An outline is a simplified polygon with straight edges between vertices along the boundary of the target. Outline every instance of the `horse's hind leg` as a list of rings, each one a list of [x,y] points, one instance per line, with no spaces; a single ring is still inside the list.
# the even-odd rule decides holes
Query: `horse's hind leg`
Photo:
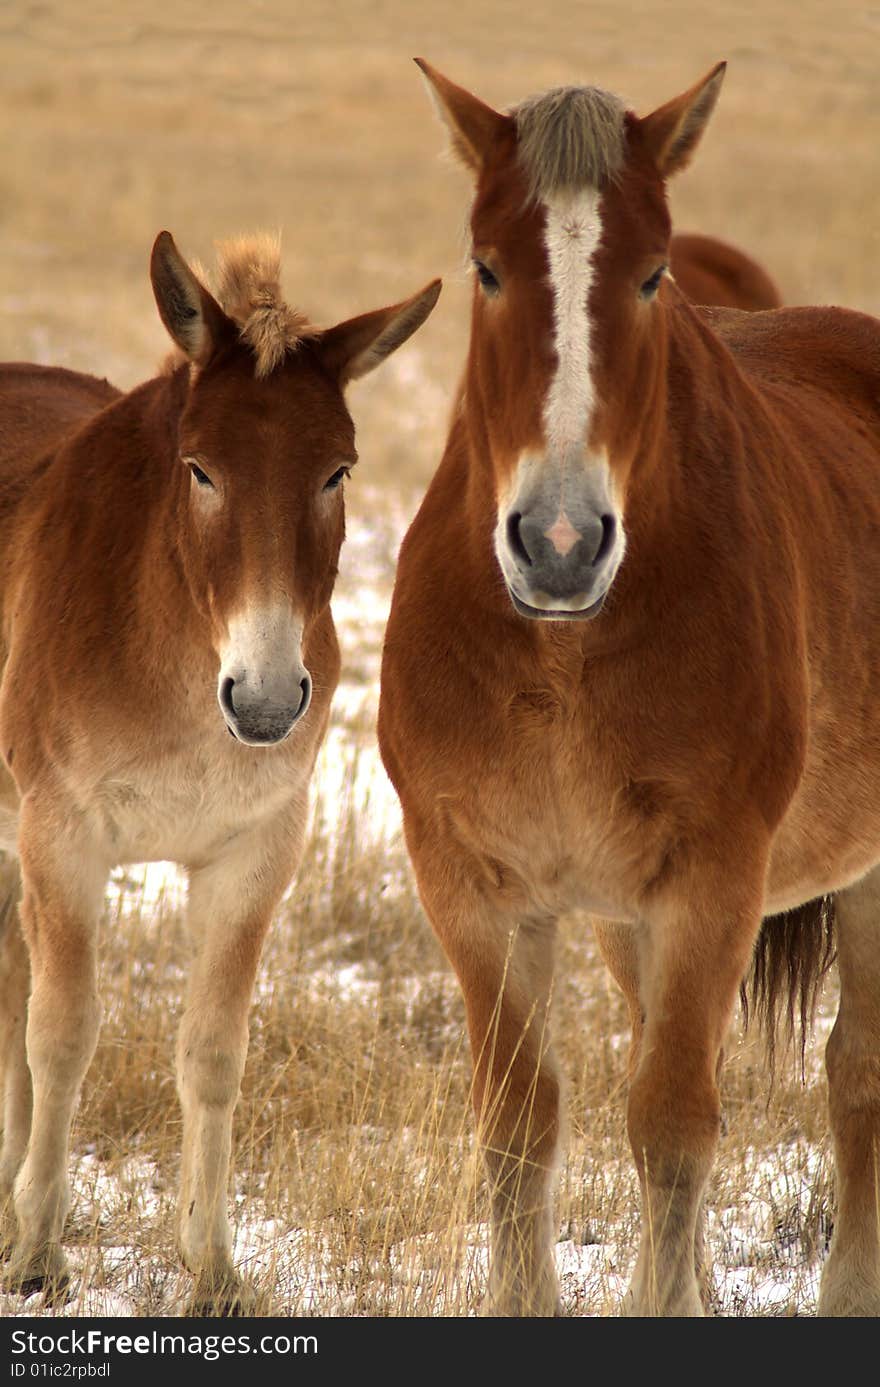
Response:
[[[70,1127],[81,1085],[95,1049],[100,1020],[97,986],[96,936],[107,868],[90,855],[87,844],[71,843],[63,824],[41,815],[36,804],[26,801],[22,812],[20,841],[23,883],[22,922],[30,958],[32,984],[27,1023],[27,1056],[33,1080],[33,1115],[27,1151],[15,1182],[15,1209],[19,1231],[6,1278],[11,1290],[60,1289],[68,1277],[61,1245],[63,1225],[69,1203],[67,1168]]]
[[[837,1211],[831,1248],[822,1274],[819,1314],[837,1316],[880,1316],[880,868],[837,897],[837,940],[840,983],[840,1010],[826,1050],[830,1113],[836,1155]]]
[[[30,974],[27,952],[20,921],[21,878],[17,858],[0,858],[0,1076],[3,1099],[3,1143],[0,1155],[0,1252],[8,1250],[14,1237],[15,1221],[12,1200],[13,1184],[25,1154],[30,1131],[32,1108],[32,1086],[26,1051],[26,1027]]]
[[[179,1032],[177,1052],[178,1089],[183,1113],[183,1148],[179,1210],[179,1237],[182,1259],[195,1276],[196,1292],[192,1309],[197,1313],[248,1313],[253,1296],[233,1271],[232,1238],[227,1211],[233,1112],[239,1094],[248,1046],[248,1013],[263,940],[274,911],[295,869],[301,832],[301,815],[295,826],[276,819],[270,833],[240,835],[218,861],[191,872],[189,894],[191,935],[195,949],[186,1005]]]
[[[636,929],[630,925],[601,919],[593,919],[594,932],[604,961],[624,996],[629,1012],[631,1027],[631,1036],[628,1066],[630,1077],[635,1071],[639,1062],[644,1021],[644,1008],[641,995],[641,966]]]

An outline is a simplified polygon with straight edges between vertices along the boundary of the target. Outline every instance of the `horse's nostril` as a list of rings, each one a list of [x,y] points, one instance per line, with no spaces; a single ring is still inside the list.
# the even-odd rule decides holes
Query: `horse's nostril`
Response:
[[[616,521],[613,515],[601,515],[602,534],[598,548],[592,561],[593,566],[601,562],[609,552],[614,542],[616,531]]]
[[[519,560],[525,564],[531,566],[532,560],[523,541],[520,529],[520,523],[522,519],[522,512],[514,511],[509,513],[506,525],[507,538],[510,549]]]
[[[234,686],[234,680],[231,678],[226,678],[221,684],[219,693],[221,705],[224,710],[232,716],[236,717],[236,711],[232,697],[232,693]]]

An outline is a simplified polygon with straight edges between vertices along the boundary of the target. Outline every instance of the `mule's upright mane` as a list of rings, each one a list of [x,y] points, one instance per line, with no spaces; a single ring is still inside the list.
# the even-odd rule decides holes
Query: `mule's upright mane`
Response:
[[[270,233],[256,233],[218,244],[217,299],[225,313],[239,325],[241,338],[252,348],[256,361],[256,374],[259,379],[270,374],[289,351],[294,351],[302,340],[314,334],[316,330],[304,315],[284,302],[280,284],[280,236]]]
[[[571,86],[556,88],[523,101],[509,111],[517,127],[519,159],[529,179],[531,196],[543,200],[558,192],[589,186],[600,188],[617,174],[624,160],[624,118],[627,108],[619,97],[600,88]]]

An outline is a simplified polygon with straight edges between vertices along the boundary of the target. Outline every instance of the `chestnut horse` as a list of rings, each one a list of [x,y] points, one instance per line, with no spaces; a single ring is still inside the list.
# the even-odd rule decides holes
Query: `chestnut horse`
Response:
[[[422,64],[438,106],[477,185],[470,223],[475,272],[470,349],[443,459],[402,547],[383,661],[380,734],[385,763],[399,794],[422,901],[463,986],[475,1069],[474,1097],[491,1191],[493,1242],[488,1304],[497,1314],[553,1314],[558,1300],[552,1249],[551,1182],[559,1144],[559,1082],[547,1031],[558,916],[578,906],[595,916],[605,959],[627,995],[634,1028],[627,1128],[642,1187],[642,1236],[627,1307],[639,1314],[700,1314],[701,1206],[720,1130],[718,1070],[723,1039],[756,947],[770,998],[790,982],[798,998],[824,948],[826,912],[815,900],[837,894],[841,1010],[826,1054],[840,1203],[819,1300],[824,1314],[879,1314],[880,921],[880,323],[845,309],[785,309],[755,314],[694,307],[667,278],[670,226],[664,183],[689,161],[715,104],[725,66],[641,120],[608,92],[586,87],[552,91],[501,114]]]
[[[171,859],[189,873],[188,911],[195,956],[177,1048],[177,1075],[184,1124],[178,1236],[184,1261],[196,1277],[195,1306],[215,1312],[246,1309],[252,1300],[233,1270],[226,1205],[233,1115],[246,1055],[249,1005],[264,933],[301,857],[310,779],[341,663],[329,604],[344,530],[343,481],[356,460],[353,425],[342,395],[345,384],[375,367],[425,320],[440,293],[438,281],[403,303],[319,331],[282,301],[278,244],[265,236],[234,241],[222,251],[217,297],[211,296],[163,232],[154,245],[150,272],[158,310],[178,352],[169,370],[126,395],[93,377],[23,364],[0,368],[0,551],[2,555],[3,673],[0,688],[0,845],[19,856],[23,886],[21,913],[28,960],[13,912],[7,911],[0,971],[6,1051],[6,1102],[0,1195],[13,1198],[17,1227],[6,1281],[10,1289],[60,1291],[69,1276],[60,1240],[69,1198],[66,1170],[72,1112],[98,1036],[97,933],[108,872],[119,862]]]
[[[676,233],[671,238],[669,252],[669,271],[680,289],[692,302],[703,305],[730,307],[750,311],[768,310],[782,306],[782,299],[778,288],[765,270],[741,250],[716,238],[694,233]]]

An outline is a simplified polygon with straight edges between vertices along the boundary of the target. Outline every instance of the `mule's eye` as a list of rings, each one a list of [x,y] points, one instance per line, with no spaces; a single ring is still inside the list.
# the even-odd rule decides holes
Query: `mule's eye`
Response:
[[[666,272],[667,266],[664,264],[657,269],[654,274],[641,285],[640,294],[642,298],[648,299],[654,296],[658,290],[663,277]]]
[[[486,293],[492,295],[497,294],[500,290],[500,284],[497,278],[489,268],[483,262],[474,257],[473,262],[480,284]]]
[[[324,485],[323,490],[327,492],[337,489],[345,477],[351,474],[349,466],[341,466],[327,481]]]
[[[206,473],[194,462],[190,462],[189,465],[192,475],[200,487],[214,489],[212,481]]]

